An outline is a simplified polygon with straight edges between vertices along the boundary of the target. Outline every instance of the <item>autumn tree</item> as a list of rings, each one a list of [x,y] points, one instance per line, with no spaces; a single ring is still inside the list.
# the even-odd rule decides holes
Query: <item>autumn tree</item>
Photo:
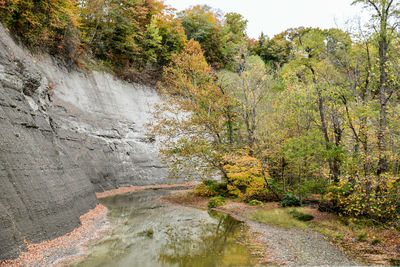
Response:
[[[246,143],[250,155],[254,155],[254,153],[259,126],[261,108],[268,94],[268,83],[271,78],[263,61],[257,56],[249,56],[245,54],[243,58],[238,59],[238,72],[233,72],[225,71],[220,73],[219,79],[228,83],[229,93],[236,103],[236,110],[245,129]]]
[[[39,47],[48,49],[52,54],[62,54],[68,58],[72,57],[76,47],[79,43],[77,28],[79,25],[79,18],[78,1],[74,0],[55,0],[45,1],[23,0],[11,0],[0,3],[0,20],[11,32],[19,37],[25,44],[34,49]]]
[[[215,68],[220,68],[223,66],[222,39],[222,25],[220,15],[210,7],[206,5],[197,5],[177,13],[177,19],[181,22],[187,36],[187,39],[192,39],[200,43],[201,47],[204,52],[204,55],[208,63]]]
[[[229,101],[228,95],[224,95],[214,83],[213,73],[206,61],[199,43],[191,39],[182,53],[173,56],[170,65],[164,69],[163,80],[159,85],[164,97],[164,103],[155,107],[155,122],[151,127],[153,132],[162,138],[163,149],[161,151],[162,158],[175,177],[193,177],[193,176],[206,178],[215,175],[221,175],[226,178],[223,156],[226,151],[228,141],[226,137],[225,116],[224,108]]]
[[[396,88],[393,86],[393,82],[390,77],[390,69],[391,59],[390,55],[394,47],[394,40],[400,12],[400,3],[393,0],[358,0],[353,2],[353,4],[361,3],[365,5],[365,7],[373,10],[374,14],[372,18],[373,27],[377,36],[378,58],[378,66],[379,70],[375,94],[378,99],[380,107],[379,124],[377,131],[379,154],[379,159],[377,173],[379,175],[387,172],[388,168],[387,147],[387,106]]]
[[[242,53],[240,50],[245,44],[247,40],[246,30],[248,21],[240,14],[232,12],[225,15],[224,20],[222,32],[222,44],[223,64],[225,69],[234,70],[235,58],[238,54]]]
[[[288,62],[291,54],[292,46],[291,42],[285,38],[286,32],[276,35],[274,38],[270,39],[262,33],[261,34],[258,40],[257,45],[253,52],[258,55],[263,59],[265,63],[273,66],[274,68],[279,69],[286,63]]]

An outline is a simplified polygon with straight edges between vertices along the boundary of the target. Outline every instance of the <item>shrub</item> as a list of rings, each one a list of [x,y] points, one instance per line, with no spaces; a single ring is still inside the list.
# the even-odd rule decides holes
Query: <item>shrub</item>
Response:
[[[312,215],[303,213],[293,209],[294,210],[289,211],[289,215],[290,214],[295,218],[301,221],[310,221],[314,219],[314,216]]]
[[[218,183],[217,182],[216,180],[208,179],[209,180],[205,180],[204,179],[203,184],[207,186],[212,186]]]
[[[219,196],[217,195],[225,196],[229,196],[228,188],[226,183],[218,183],[217,181],[213,180],[205,180],[204,182],[197,186],[194,190],[195,194],[201,196],[208,197]]]
[[[248,204],[251,206],[263,206],[263,202],[262,202],[258,200],[251,200]]]
[[[218,194],[216,195],[225,196],[229,196],[229,192],[227,183],[216,183],[209,186],[210,190],[215,192]]]
[[[302,206],[302,201],[296,196],[291,193],[285,193],[285,194],[280,204],[281,204],[282,207],[297,207]]]
[[[381,243],[381,239],[377,238],[373,238],[375,239],[372,239],[371,243],[372,245],[376,245],[380,243]]]
[[[216,196],[218,197],[214,197],[210,199],[208,204],[208,208],[215,208],[219,206],[223,206],[226,202],[225,198],[221,196]]]
[[[385,176],[372,178],[371,177],[365,178],[342,179],[341,183],[330,188],[328,193],[325,198],[335,205],[335,209],[340,213],[348,216],[372,219],[384,223],[395,224],[399,222],[400,218],[400,184],[397,177]]]
[[[194,192],[197,195],[205,197],[211,197],[216,196],[219,194],[215,191],[210,189],[210,187],[203,183],[201,183],[201,184],[195,187]]]
[[[363,233],[362,233],[357,236],[357,240],[360,242],[366,242],[367,240],[367,235]]]
[[[225,156],[224,158],[229,164],[224,166],[229,182],[227,186],[230,195],[241,199],[242,200],[250,200],[255,198],[253,197],[264,191],[266,187],[265,176],[267,172],[263,172],[262,165],[260,161],[256,158],[252,157],[245,153],[240,154],[230,154]]]

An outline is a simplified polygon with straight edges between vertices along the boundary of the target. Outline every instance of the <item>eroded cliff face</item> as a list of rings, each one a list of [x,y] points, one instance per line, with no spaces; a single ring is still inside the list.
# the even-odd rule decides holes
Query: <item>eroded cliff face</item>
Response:
[[[161,101],[153,89],[116,80],[110,75],[96,72],[86,73],[78,71],[70,71],[56,64],[49,58],[38,59],[16,45],[0,24],[0,260],[16,258],[26,248],[25,241],[36,243],[68,233],[80,225],[79,217],[98,203],[94,192],[117,188],[121,186],[158,184],[167,183],[166,171],[157,157],[157,144],[153,137],[147,137],[144,125],[150,120],[149,105]]]

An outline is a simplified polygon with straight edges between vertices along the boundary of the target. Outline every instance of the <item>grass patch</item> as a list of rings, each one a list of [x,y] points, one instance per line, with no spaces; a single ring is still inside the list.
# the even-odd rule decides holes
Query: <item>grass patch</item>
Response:
[[[283,209],[261,210],[256,211],[251,214],[251,218],[260,222],[280,227],[284,228],[289,229],[294,227],[300,229],[305,229],[308,227],[308,223],[299,220],[293,216],[293,209],[285,209],[281,208]],[[295,210],[297,214],[306,212],[309,210],[306,208],[299,208]]]

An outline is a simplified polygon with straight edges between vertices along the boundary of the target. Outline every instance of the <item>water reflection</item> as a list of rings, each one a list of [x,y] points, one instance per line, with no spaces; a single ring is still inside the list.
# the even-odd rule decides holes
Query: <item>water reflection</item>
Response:
[[[248,249],[243,245],[246,237],[244,233],[242,224],[228,215],[217,213],[210,210],[209,215],[217,220],[218,224],[212,223],[205,224],[200,228],[200,232],[196,235],[192,233],[178,233],[173,230],[166,232],[167,238],[165,246],[160,250],[159,261],[162,265],[183,266],[239,266],[250,265],[253,263]]]
[[[110,210],[109,219],[113,229],[112,233],[95,244],[90,249],[90,254],[83,260],[75,264],[75,266],[180,266],[235,266],[252,265],[252,260],[249,249],[243,244],[246,238],[244,226],[233,218],[224,214],[199,210],[191,208],[160,204],[156,199],[170,192],[163,190],[149,190],[141,192],[107,198],[101,201]]]

